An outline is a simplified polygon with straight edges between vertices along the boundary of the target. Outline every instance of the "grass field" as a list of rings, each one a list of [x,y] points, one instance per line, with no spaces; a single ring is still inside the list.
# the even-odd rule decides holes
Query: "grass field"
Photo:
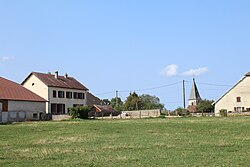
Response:
[[[192,118],[156,119],[126,120],[95,120],[79,121],[45,122],[17,123],[9,125],[0,125],[0,166],[8,166],[12,167],[17,166],[73,166],[145,166],[250,166],[250,117],[238,117],[236,118]]]

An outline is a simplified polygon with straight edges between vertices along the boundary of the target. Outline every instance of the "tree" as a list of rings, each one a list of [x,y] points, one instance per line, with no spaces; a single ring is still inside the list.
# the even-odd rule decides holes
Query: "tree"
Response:
[[[158,97],[149,95],[148,94],[144,94],[140,96],[139,96],[141,104],[141,109],[144,110],[159,109],[163,109],[164,107],[164,105],[160,103],[160,99]]]
[[[198,104],[196,108],[197,112],[202,113],[209,113],[214,112],[214,106],[212,105],[214,101],[206,100],[207,99],[203,100]]]
[[[134,91],[133,93],[129,93],[131,94],[127,97],[127,99],[124,104],[123,106],[123,110],[133,111],[134,110],[140,110],[141,108],[140,109],[141,103],[140,99],[138,95],[138,93],[137,95]]]
[[[105,105],[110,105],[111,103],[112,102],[108,99],[104,99],[102,101],[104,106]]]
[[[129,93],[131,94],[127,97],[127,99],[124,104],[123,109],[126,110],[130,111],[133,110],[144,110],[159,109],[163,109],[164,107],[164,105],[160,103],[160,99],[158,97],[146,94],[144,94],[140,96],[134,92],[133,93]]]
[[[118,98],[112,98],[110,102],[110,104],[115,110],[120,111],[121,111],[123,106],[123,102],[120,97],[116,97]]]
[[[175,111],[177,116],[185,116],[189,115],[189,111],[181,107],[177,108]]]

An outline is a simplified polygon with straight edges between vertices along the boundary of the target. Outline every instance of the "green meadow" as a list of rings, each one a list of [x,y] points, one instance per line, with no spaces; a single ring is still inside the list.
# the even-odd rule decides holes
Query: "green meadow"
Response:
[[[109,166],[132,166],[136,167],[141,166],[224,166],[250,166],[250,117],[220,118],[206,118],[171,118],[165,119],[161,118],[151,119],[121,120],[94,120],[72,121],[50,122],[35,122],[17,123],[6,125],[0,125],[0,166],[6,166],[13,167],[18,166],[22,167],[29,166]]]

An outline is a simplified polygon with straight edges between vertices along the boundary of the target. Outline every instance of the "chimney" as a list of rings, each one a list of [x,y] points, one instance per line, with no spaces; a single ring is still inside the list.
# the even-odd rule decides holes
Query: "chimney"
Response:
[[[55,79],[58,79],[58,71],[55,71]]]
[[[68,78],[68,74],[66,72],[64,78],[68,79],[66,78]]]

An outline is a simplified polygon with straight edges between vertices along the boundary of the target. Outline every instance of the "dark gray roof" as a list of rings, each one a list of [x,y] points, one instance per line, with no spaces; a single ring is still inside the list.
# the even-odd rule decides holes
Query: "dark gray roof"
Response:
[[[193,83],[190,95],[189,100],[201,100],[201,97],[198,90],[197,86],[195,82],[195,79],[193,79]]]

